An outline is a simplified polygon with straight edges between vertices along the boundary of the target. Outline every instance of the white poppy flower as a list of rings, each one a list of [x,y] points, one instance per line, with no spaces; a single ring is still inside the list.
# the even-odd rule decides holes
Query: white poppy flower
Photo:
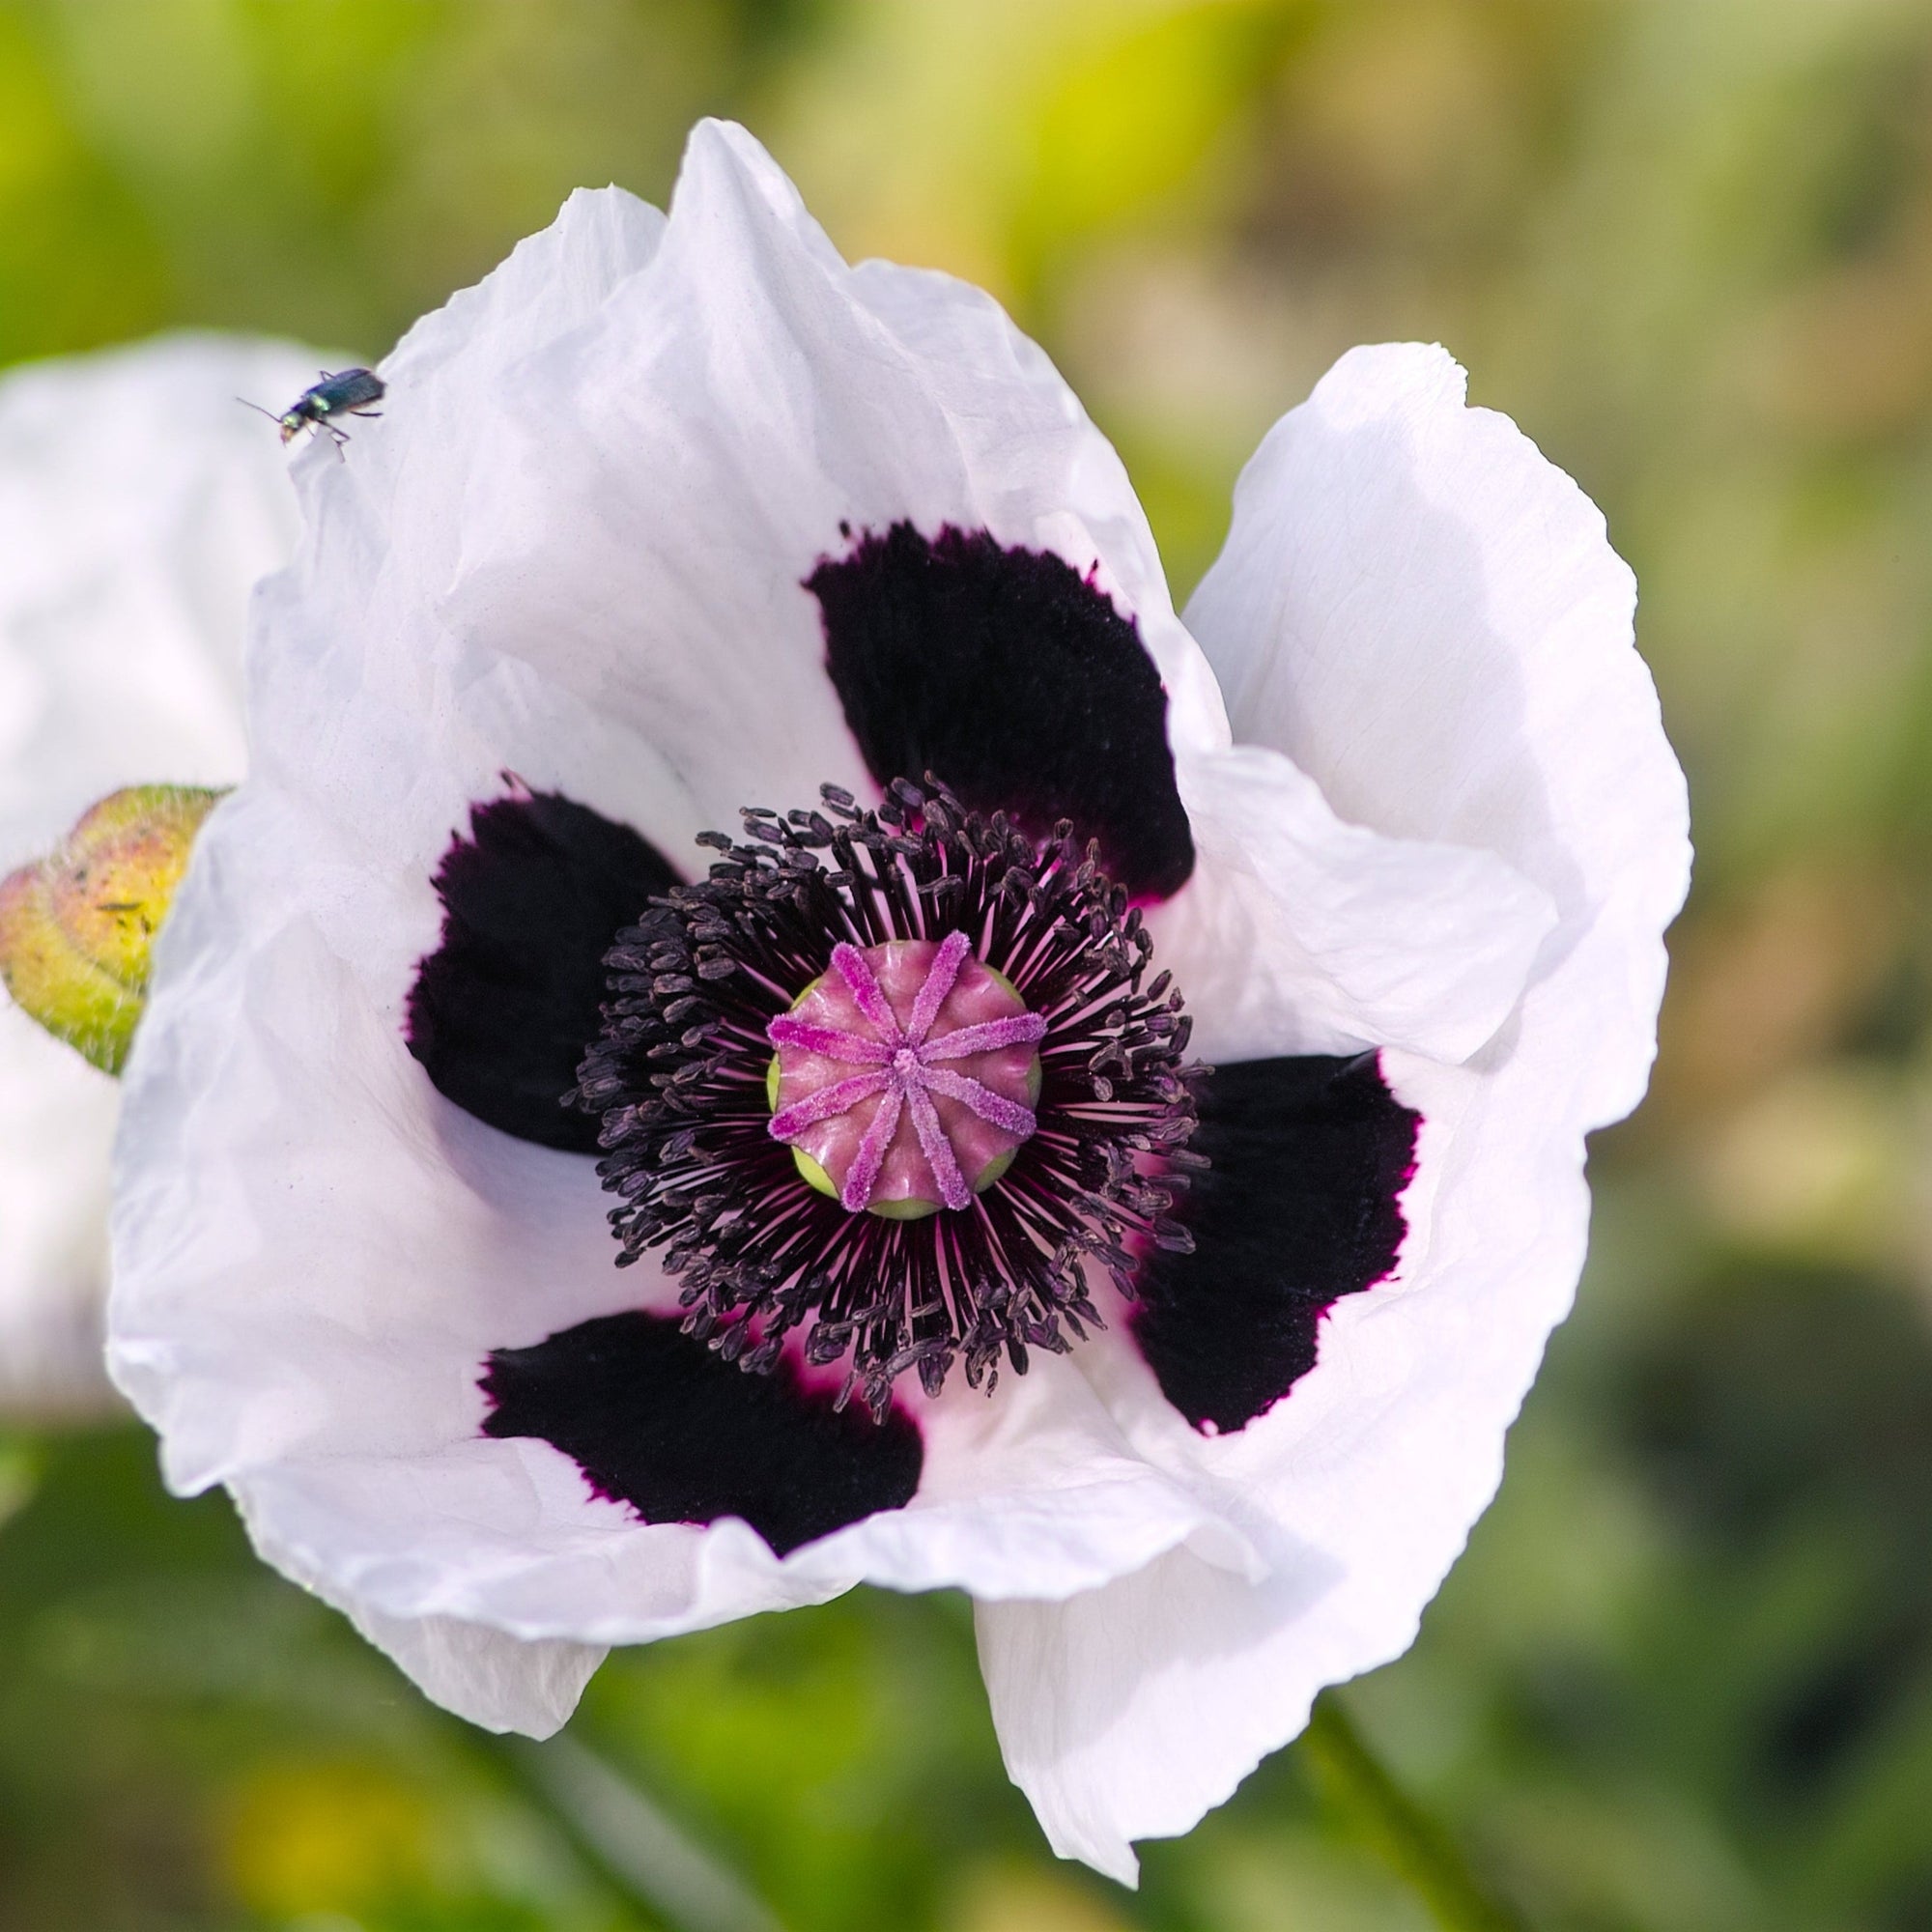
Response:
[[[1230,545],[1181,622],[1122,465],[1047,361],[986,296],[941,275],[840,259],[753,139],[711,123],[694,134],[668,217],[615,190],[581,194],[490,278],[416,327],[386,364],[386,420],[297,464],[308,536],[256,605],[250,780],[211,820],[160,951],[119,1140],[112,1363],[184,1492],[228,1484],[266,1557],[345,1609],[440,1701],[488,1726],[546,1732],[562,1721],[603,1650],[874,1584],[970,1591],[1005,1756],[1058,1849],[1130,1880],[1135,1837],[1181,1833],[1303,1723],[1316,1690],[1397,1655],[1500,1478],[1503,1436],[1573,1292],[1586,1242],[1585,1136],[1641,1096],[1687,854],[1685,790],[1632,639],[1633,585],[1590,503],[1502,417],[1463,407],[1462,372],[1439,349],[1354,351],[1270,434],[1239,486]],[[734,852],[693,841],[755,806]]]
[[[317,378],[313,354],[279,342],[184,333],[123,349],[28,365],[0,377],[0,875],[47,850],[92,801],[118,787],[156,778],[231,784],[242,771],[241,650],[249,586],[291,556],[300,522],[276,434],[236,403],[238,393],[280,406]],[[99,1304],[104,1286],[108,1155],[118,1100],[116,1084],[31,1023],[0,995],[0,1411],[13,1415],[95,1408],[114,1400],[101,1364]]]

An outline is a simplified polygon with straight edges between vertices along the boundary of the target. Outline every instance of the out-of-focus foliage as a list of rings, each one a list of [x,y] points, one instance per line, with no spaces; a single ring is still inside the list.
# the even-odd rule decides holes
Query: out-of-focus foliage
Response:
[[[1352,1693],[1363,1725],[1538,1926],[1586,1932],[1910,1932],[1932,1923],[1932,8],[1878,0],[0,0],[0,361],[194,322],[278,329],[378,355],[418,311],[484,270],[578,183],[612,179],[660,199],[694,114],[738,112],[775,147],[844,248],[945,266],[992,286],[1052,351],[1128,458],[1182,592],[1220,540],[1234,473],[1266,424],[1355,340],[1435,337],[1601,500],[1644,586],[1641,636],[1691,778],[1701,851],[1651,1105],[1598,1149],[1599,1229],[1585,1293],[1512,1441],[1509,1479],[1409,1656]],[[0,1928],[593,1932],[645,1923],[525,1756],[441,1719],[335,1619],[252,1563],[222,1501],[168,1503],[134,1432],[0,1447]],[[867,1596],[614,1659],[571,1730],[797,1927],[989,1932],[1410,1932],[1426,1921],[1342,1829],[1290,1752],[1183,1843],[1151,1848],[1138,1897],[1052,1863],[999,1768],[960,1603]]]

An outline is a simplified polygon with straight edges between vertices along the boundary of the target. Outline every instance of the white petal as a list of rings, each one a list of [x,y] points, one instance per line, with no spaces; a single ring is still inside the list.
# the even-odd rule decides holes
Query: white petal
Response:
[[[1664,968],[1662,937],[1688,879],[1685,790],[1631,635],[1632,583],[1587,500],[1501,417],[1462,408],[1460,372],[1437,351],[1356,351],[1269,438],[1243,479],[1228,551],[1188,611],[1230,690],[1237,729],[1294,758],[1344,819],[1390,836],[1490,852],[1540,886],[1558,910],[1516,1012],[1464,1065],[1389,1050],[1381,1064],[1399,1098],[1423,1114],[1417,1175],[1402,1201],[1409,1231],[1395,1280],[1336,1303],[1323,1325],[1319,1364],[1284,1400],[1236,1434],[1200,1437],[1161,1400],[1146,1366],[1124,1348],[1081,1356],[1137,1449],[1177,1474],[1222,1485],[1267,1518],[1253,1539],[1271,1573],[1260,1588],[1178,1549],[1142,1574],[1060,1605],[981,1605],[981,1652],[1008,1761],[1062,1849],[1121,1875],[1132,1872],[1131,1839],[1181,1833],[1304,1723],[1315,1691],[1399,1655],[1501,1475],[1503,1435],[1573,1295],[1588,1235],[1583,1134],[1634,1105],[1647,1076]]]
[[[276,430],[238,403],[239,394],[279,410],[318,377],[316,353],[278,342],[182,334],[125,349],[25,366],[0,379],[0,871],[46,850],[88,805],[116,787],[148,780],[226,784],[242,775],[241,646],[249,585],[291,554],[298,519]],[[99,1362],[99,1300],[104,1281],[107,1151],[117,1100],[113,1084],[12,1011],[0,1011],[0,1410],[100,1407],[113,1400]]]
[[[444,1617],[392,1618],[333,1591],[325,1576],[310,1574],[297,1551],[277,1548],[272,1559],[278,1568],[346,1614],[363,1638],[386,1654],[433,1701],[485,1729],[547,1738],[568,1721],[587,1682],[607,1654],[603,1647],[561,1641],[526,1641],[483,1626]],[[273,1537],[260,1526],[244,1485],[235,1491],[239,1511],[267,1552]]]
[[[381,420],[351,424],[352,441],[340,456],[326,440],[311,443],[295,465],[307,532],[294,566],[263,586],[250,676],[256,768],[312,801],[349,845],[364,845],[384,864],[432,869],[472,803],[500,794],[506,766],[537,789],[564,788],[590,807],[651,829],[683,789],[651,744],[532,667],[563,620],[545,616],[506,654],[485,650],[444,625],[443,596],[467,579],[472,502],[516,460],[504,422],[532,358],[557,350],[655,257],[666,223],[657,210],[615,188],[573,194],[551,228],[524,242],[493,274],[416,325],[382,367],[389,386]]]
[[[819,610],[802,581],[851,526],[987,527],[1001,543],[1053,549],[1132,611],[1170,689],[1176,743],[1225,745],[1226,724],[1207,664],[1172,612],[1151,536],[1117,458],[1046,360],[984,296],[941,276],[840,262],[780,171],[744,130],[707,122],[695,131],[668,223],[617,192],[574,197],[553,229],[524,245],[501,271],[415,330],[384,367],[390,388],[382,423],[357,430],[347,463],[319,448],[299,468],[317,535],[312,553],[277,594],[276,652],[260,675],[315,684],[299,636],[335,650],[327,719],[355,716],[305,767],[333,770],[338,745],[377,743],[430,703],[466,703],[479,682],[497,689],[465,782],[475,783],[493,750],[540,788],[589,763],[623,772],[625,815],[676,861],[700,828],[733,824],[740,804],[810,805],[823,781],[872,790],[825,669]],[[369,838],[386,847],[395,828],[362,806]],[[347,824],[357,799],[339,790],[329,808]]]
[[[1493,853],[1438,841],[1387,836],[1339,818],[1313,781],[1278,752],[1243,746],[1179,759],[1178,778],[1195,836],[1198,867],[1182,893],[1148,915],[1160,964],[1173,971],[1197,1019],[1193,1050],[1210,1063],[1311,1052],[1349,1052],[1379,1044],[1401,1045],[1450,1062],[1464,1060],[1493,1035],[1514,1009],[1556,915],[1548,895]]]
[[[1221,750],[1229,744],[1229,728],[1218,684],[1202,651],[1174,612],[1150,526],[1122,462],[1044,354],[984,291],[942,273],[871,259],[853,270],[852,291],[920,362],[921,382],[945,412],[948,430],[965,451],[983,523],[1004,540],[1054,549],[1080,567],[1097,561],[1100,581],[1133,615],[1169,696],[1169,738],[1178,757]],[[1026,419],[1032,433],[1015,457],[1015,425]]]
[[[385,1653],[437,1704],[488,1730],[548,1739],[563,1727],[607,1652],[604,1647],[560,1640],[524,1641],[481,1625],[444,1618],[390,1619],[359,1604],[340,1604],[362,1637]]]
[[[1581,1125],[1601,1125],[1634,1107],[1646,1082],[1664,967],[1661,933],[1683,900],[1689,866],[1684,780],[1662,736],[1654,685],[1630,644],[1635,583],[1607,545],[1601,513],[1502,414],[1463,407],[1463,373],[1442,350],[1398,345],[1351,351],[1267,436],[1239,481],[1229,544],[1190,603],[1186,618],[1220,674],[1238,739],[1279,750],[1315,780],[1342,818],[1394,836],[1469,846],[1496,854],[1550,895],[1560,916],[1539,970],[1546,973],[1589,932],[1604,932],[1616,965],[1595,984]]]
[[[954,1382],[935,1404],[919,1404],[928,1463],[920,1493],[904,1511],[881,1514],[824,1543],[821,1561],[856,1561],[867,1581],[906,1590],[961,1587],[981,1601],[1064,1598],[1136,1570],[1175,1548],[1187,1547],[1212,1567],[1260,1575],[1260,1560],[1232,1515],[1211,1505],[1185,1480],[1163,1476],[1132,1451],[1085,1378],[1067,1359],[1037,1354],[1025,1378],[1006,1379],[991,1398]]]
[[[1011,1602],[975,1605],[979,1652],[1009,1776],[1030,1798],[1051,1848],[1131,1887],[1139,1874],[1131,1837],[1168,1834],[1131,1821],[1178,1819],[1203,1782],[1232,1758],[1245,1771],[1279,1746],[1284,1715],[1293,1717],[1289,1735],[1305,1723],[1316,1677],[1301,1668],[1288,1692],[1243,1699],[1227,1694],[1232,1675],[1259,1671],[1269,1637],[1303,1618],[1332,1581],[1332,1565],[1312,1549],[1259,1582],[1181,1548],[1119,1581],[1061,1604]]]

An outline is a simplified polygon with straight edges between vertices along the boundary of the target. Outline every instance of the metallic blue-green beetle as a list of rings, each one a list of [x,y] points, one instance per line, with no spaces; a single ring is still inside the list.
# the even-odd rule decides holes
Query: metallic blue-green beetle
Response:
[[[285,444],[303,429],[326,431],[340,447],[349,437],[331,418],[346,414],[373,417],[382,413],[365,406],[383,399],[386,389],[383,380],[368,369],[358,367],[333,373],[322,371],[323,380],[308,389],[280,415],[252,403],[248,405],[277,422]]]

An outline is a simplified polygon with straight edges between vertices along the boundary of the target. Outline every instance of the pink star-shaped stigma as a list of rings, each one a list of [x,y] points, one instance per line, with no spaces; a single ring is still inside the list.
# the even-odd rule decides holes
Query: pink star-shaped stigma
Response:
[[[903,1020],[894,1009],[868,954],[844,942],[834,948],[830,963],[868,1033],[789,1013],[772,1019],[766,1030],[771,1043],[867,1070],[827,1082],[775,1112],[768,1130],[779,1141],[796,1145],[810,1128],[843,1115],[874,1095],[881,1096],[838,1187],[839,1203],[852,1213],[869,1206],[902,1115],[907,1114],[944,1207],[967,1208],[974,1194],[934,1101],[937,1095],[960,1106],[1017,1146],[1036,1131],[1034,1111],[944,1063],[1039,1041],[1048,1030],[1043,1016],[1026,1011],[934,1032],[934,1026],[971,953],[967,936],[955,930],[939,943]]]

